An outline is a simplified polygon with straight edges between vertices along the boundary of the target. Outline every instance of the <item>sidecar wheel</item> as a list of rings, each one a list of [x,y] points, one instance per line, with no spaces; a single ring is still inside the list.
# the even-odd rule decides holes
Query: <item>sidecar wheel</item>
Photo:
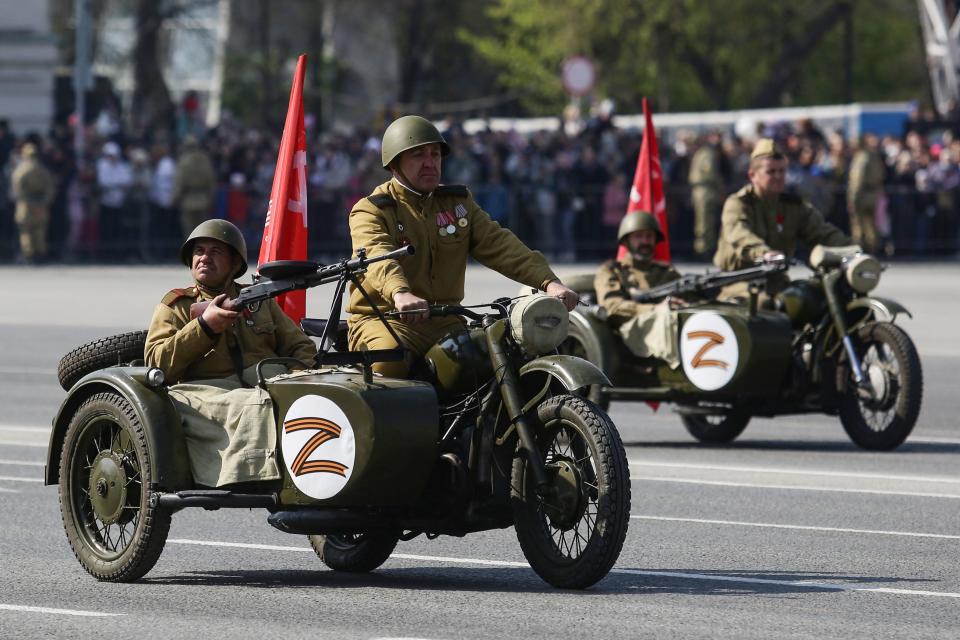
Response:
[[[144,429],[131,403],[117,393],[107,392],[92,396],[80,406],[67,428],[60,463],[59,499],[64,527],[70,545],[84,569],[101,581],[130,582],[142,577],[155,565],[164,547],[171,521],[170,512],[155,506],[151,499],[155,480]]]
[[[735,411],[725,414],[708,415],[696,414],[681,414],[681,419],[688,432],[700,442],[714,444],[723,444],[732,442],[744,431],[750,420],[751,416],[741,411]]]
[[[537,495],[535,480],[524,455],[517,453],[512,470],[512,506],[516,532],[522,551],[535,572],[548,583],[559,588],[583,589],[591,586],[607,574],[619,556],[628,529],[631,491],[627,459],[619,434],[608,416],[593,403],[570,394],[547,399],[537,409],[536,440],[547,470],[552,496],[545,498]]]
[[[841,391],[840,420],[850,439],[865,450],[892,450],[904,442],[916,424],[922,400],[922,368],[916,349],[908,335],[899,326],[886,322],[868,324],[860,329],[854,337],[854,348],[860,359],[864,375],[870,384],[870,391],[859,390],[853,379],[851,369],[845,361],[838,369],[837,387]]]
[[[72,350],[62,357],[59,363],[57,375],[59,383],[64,390],[69,390],[76,382],[89,373],[112,366],[144,358],[144,350],[147,331],[136,331],[111,336],[86,343]]]
[[[584,337],[579,330],[572,330],[568,338],[560,345],[558,352],[565,355],[571,355],[582,358],[602,368],[604,362],[598,340]],[[609,410],[610,400],[602,391],[601,385],[591,385],[584,390],[584,396],[605,411]]]
[[[308,535],[312,547],[320,559],[332,570],[355,573],[366,573],[374,570],[383,564],[390,556],[399,541],[399,537],[395,534],[377,532],[373,533],[342,535]]]

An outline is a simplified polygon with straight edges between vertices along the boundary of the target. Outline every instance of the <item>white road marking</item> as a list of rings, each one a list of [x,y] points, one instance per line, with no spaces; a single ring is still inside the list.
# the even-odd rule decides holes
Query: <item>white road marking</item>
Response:
[[[0,487],[0,493],[19,493],[19,491],[17,490]]]
[[[935,437],[931,436],[932,437],[909,437],[906,443],[922,443],[945,444],[956,444],[960,445],[960,438]]]
[[[650,476],[637,476],[631,475],[630,480],[636,481],[669,482],[687,484],[765,489],[848,493],[914,497],[960,499],[960,495],[950,494],[915,492],[892,491],[865,489],[855,489],[835,487],[824,487],[793,485],[784,485],[702,480],[678,478],[669,478]]]
[[[869,592],[902,595],[955,598],[960,598],[960,593],[901,589],[867,586],[854,583],[849,584],[823,583],[811,581],[791,581],[737,576],[717,575],[680,572],[650,571],[614,568],[609,572],[613,574],[647,576],[751,584],[762,584],[783,587],[795,587],[824,590]],[[463,564],[520,568],[530,568],[526,562],[519,562],[450,557],[403,554],[391,554],[391,559],[412,560],[453,564]],[[271,551],[312,552],[312,549],[297,547],[183,539],[171,539],[167,541],[176,544],[258,549]]]
[[[797,530],[849,533],[896,536],[956,540],[960,540],[960,535],[878,530],[797,525],[735,521],[657,516],[630,515],[631,519],[671,522],[680,522],[702,524],[712,524],[736,526]]]
[[[7,431],[23,432],[49,434],[51,430],[51,427],[43,427],[19,425],[0,425],[0,431],[8,432]]]
[[[0,476],[0,481],[23,482],[42,482],[45,480],[42,478],[35,478],[15,476]]]
[[[712,465],[708,464],[659,462],[632,460],[628,460],[630,467],[653,467],[735,472],[810,476],[889,480],[898,481],[933,482],[960,484],[960,477],[897,475],[873,473],[869,472],[853,472],[822,470],[813,470],[782,468],[743,466]]]
[[[10,465],[27,466],[37,466],[41,467],[45,466],[45,462],[30,461],[26,461],[6,459],[0,459],[0,464]]]
[[[0,439],[0,445],[18,446],[22,447],[41,448],[46,449],[49,445],[46,443],[27,442],[15,440]]]
[[[55,615],[67,615],[89,617],[113,617],[124,616],[127,614],[65,609],[61,609],[42,607],[29,606],[5,604],[0,604],[0,610],[20,611],[25,612],[50,614]]]

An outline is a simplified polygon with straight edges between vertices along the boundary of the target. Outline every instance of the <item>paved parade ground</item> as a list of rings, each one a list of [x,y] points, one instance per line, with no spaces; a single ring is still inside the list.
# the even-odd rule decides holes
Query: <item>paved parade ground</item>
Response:
[[[94,637],[145,638],[523,638],[716,638],[957,638],[960,603],[960,438],[960,263],[893,264],[887,269],[876,293],[903,303],[915,316],[900,321],[917,345],[924,369],[924,403],[914,434],[894,453],[865,452],[850,442],[836,417],[814,416],[755,419],[736,443],[719,447],[696,444],[667,405],[655,414],[644,404],[613,403],[610,412],[627,446],[633,493],[632,517],[624,549],[612,574],[585,592],[560,591],[543,583],[526,564],[512,529],[455,538],[401,542],[391,560],[370,575],[348,575],[327,570],[302,537],[283,534],[269,526],[263,510],[186,510],[175,515],[166,548],[155,568],[135,584],[98,583],[84,571],[69,549],[60,518],[56,488],[42,485],[49,424],[65,394],[55,380],[58,358],[77,345],[107,335],[146,328],[155,304],[168,289],[190,284],[185,267],[87,267],[1,268],[0,355],[0,638]],[[496,274],[472,266],[467,277],[468,303],[516,293],[519,287]],[[308,293],[308,314],[326,318],[332,285]],[[561,268],[561,276],[593,268]]]

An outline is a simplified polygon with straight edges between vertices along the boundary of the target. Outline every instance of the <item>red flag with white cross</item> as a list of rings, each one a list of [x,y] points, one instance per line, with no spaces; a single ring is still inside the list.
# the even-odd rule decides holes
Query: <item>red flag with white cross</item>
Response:
[[[291,90],[286,118],[281,141],[259,255],[258,264],[279,260],[307,260],[307,197],[306,174],[306,136],[304,123],[303,90],[306,56],[302,54],[298,60]],[[300,290],[278,296],[276,300],[283,312],[297,323],[306,315],[306,291]]]
[[[627,213],[635,211],[646,211],[652,213],[659,223],[665,239],[656,245],[653,258],[665,262],[670,262],[670,252],[663,179],[655,130],[646,97],[642,102],[645,121],[642,144],[639,154],[633,183],[628,201]],[[618,258],[623,257],[627,250],[621,245],[618,252]]]

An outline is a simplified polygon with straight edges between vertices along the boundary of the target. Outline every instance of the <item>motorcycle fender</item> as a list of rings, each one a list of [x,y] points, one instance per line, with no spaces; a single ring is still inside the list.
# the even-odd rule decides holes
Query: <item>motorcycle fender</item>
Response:
[[[573,392],[586,386],[597,385],[611,386],[611,382],[601,369],[587,360],[572,355],[551,355],[538,358],[522,366],[520,370],[521,379],[535,373],[546,374],[559,382],[568,391]]]
[[[132,404],[145,431],[148,449],[157,480],[157,484],[168,490],[186,489],[192,487],[192,479],[181,417],[166,392],[148,387],[145,382],[148,367],[112,367],[90,373],[78,382],[61,405],[53,421],[48,448],[45,472],[45,485],[58,485],[60,459],[67,428],[77,409],[90,397],[101,392],[112,391],[120,394]]]
[[[902,305],[894,300],[878,297],[861,297],[853,300],[846,307],[847,312],[853,311],[859,309],[866,309],[873,312],[874,315],[884,315],[892,321],[898,313],[903,313],[912,319],[912,314]]]

